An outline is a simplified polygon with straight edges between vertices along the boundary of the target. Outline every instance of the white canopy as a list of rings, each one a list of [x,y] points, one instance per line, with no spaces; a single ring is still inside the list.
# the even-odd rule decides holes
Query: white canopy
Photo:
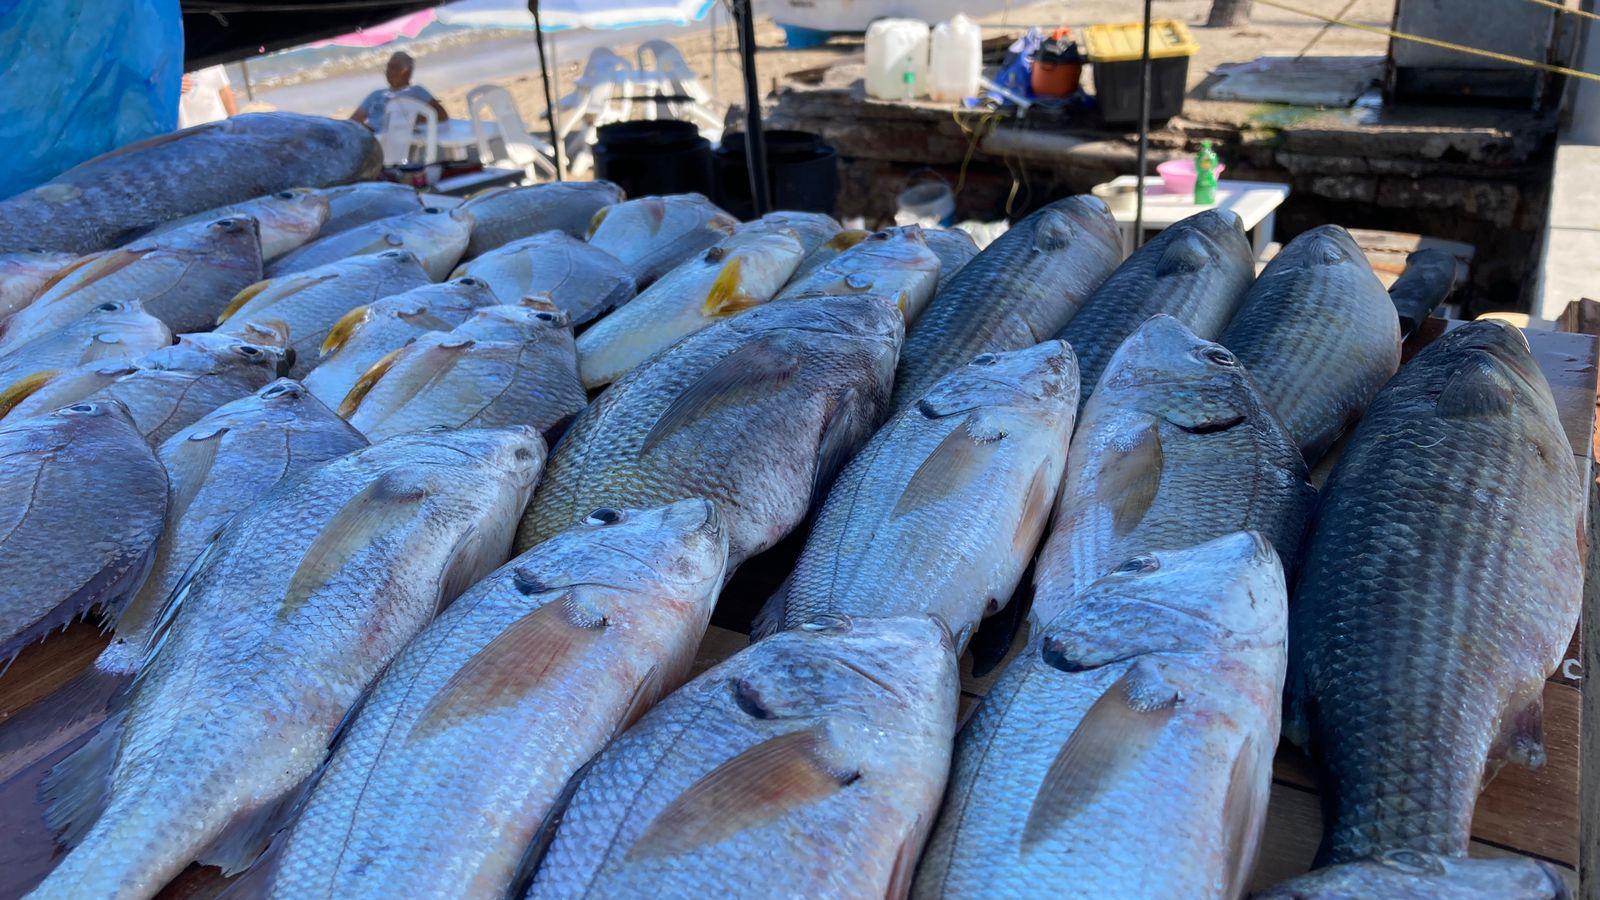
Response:
[[[582,28],[613,29],[655,25],[686,25],[704,18],[717,0],[540,0],[540,12],[543,31],[550,32]],[[525,0],[460,0],[438,8],[437,17],[440,23],[471,26],[533,29],[533,18]]]

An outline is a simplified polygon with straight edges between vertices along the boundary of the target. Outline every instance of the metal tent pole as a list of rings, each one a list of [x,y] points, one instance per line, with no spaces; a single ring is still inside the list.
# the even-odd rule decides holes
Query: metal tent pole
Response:
[[[745,138],[747,163],[750,175],[752,203],[756,217],[762,216],[771,210],[767,167],[759,101],[759,93],[755,60],[756,48],[753,23],[754,15],[750,0],[733,0],[733,12],[737,21],[739,49],[741,58],[746,110]]]
[[[1136,204],[1133,240],[1132,244],[1135,250],[1143,243],[1143,231],[1144,183],[1146,173],[1150,104],[1150,81],[1151,73],[1150,38],[1152,15],[1152,0],[1144,0],[1143,11],[1142,55],[1139,81],[1140,107],[1138,130],[1137,160]]]
[[[529,0],[529,7],[534,20],[544,97],[546,102],[549,135],[554,156],[556,180],[563,181],[561,148],[557,125],[557,112],[552,97],[549,68],[547,62],[544,31],[540,20],[539,0]]]

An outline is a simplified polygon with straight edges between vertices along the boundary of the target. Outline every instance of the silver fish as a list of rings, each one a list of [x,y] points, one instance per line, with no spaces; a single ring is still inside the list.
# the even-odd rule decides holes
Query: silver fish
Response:
[[[903,326],[898,311],[877,297],[821,297],[769,304],[700,331],[628,373],[578,416],[552,456],[549,470],[519,529],[518,546],[523,550],[570,526],[598,506],[649,507],[695,495],[716,501],[729,535],[731,568],[773,544],[797,525],[836,471],[880,422]]]
[[[745,649],[669,696],[597,756],[580,780],[527,897],[634,896],[707,897],[903,897],[944,788],[950,758],[958,693],[956,662],[948,632],[930,616],[866,619],[826,616]]]
[[[900,412],[843,468],[816,518],[794,571],[761,614],[761,632],[791,627],[823,613],[878,616],[925,612],[939,617],[955,635],[959,653],[982,618],[1007,603],[1036,550],[1062,478],[1077,407],[1077,368],[1071,349],[1059,340],[1026,349],[982,356],[940,380],[914,408]]]
[[[977,255],[980,251],[972,237],[967,231],[957,228],[925,228],[922,233],[926,244],[940,260],[940,273],[935,292],[942,291],[960,270]]]
[[[78,254],[57,251],[23,250],[0,254],[0,323],[31,302],[41,288],[58,272],[77,260]]]
[[[290,374],[298,378],[310,370],[331,329],[353,309],[430,283],[430,278],[408,250],[391,250],[341,260],[300,273],[260,281],[239,291],[217,317],[217,327],[219,332],[238,334],[251,327],[278,324],[287,330],[294,353]]]
[[[272,894],[282,897],[505,896],[534,832],[556,808],[564,784],[609,740],[687,677],[723,579],[727,547],[713,503],[693,498],[656,510],[595,510],[587,522],[516,558],[463,595],[400,654],[363,704],[287,839],[275,873]]]
[[[419,212],[424,204],[416,190],[409,186],[387,181],[365,181],[339,186],[319,189],[316,193],[329,201],[329,215],[319,232],[319,236],[332,235],[366,223],[407,213]]]
[[[577,376],[577,361],[572,334],[559,310],[495,305],[478,310],[453,331],[429,333],[383,358],[359,378],[337,410],[372,441],[435,427],[479,427],[518,424],[532,426],[547,434],[559,434],[565,424],[585,407],[588,398]]]
[[[351,257],[378,254],[397,249],[411,252],[433,281],[443,281],[456,265],[465,249],[472,229],[472,214],[461,209],[446,211],[428,207],[418,211],[375,221],[320,238],[281,257],[266,268],[265,275],[270,279],[303,272]]]
[[[733,234],[668,272],[627,304],[594,324],[578,339],[579,367],[585,386],[591,390],[610,383],[665,348],[715,322],[740,314],[773,299],[807,252],[794,230],[759,221],[737,227]]]
[[[909,330],[896,379],[893,407],[899,409],[909,406],[943,376],[982,352],[998,352],[1033,345],[1059,332],[1083,302],[1104,281],[1121,259],[1119,231],[1106,206],[1095,198],[1079,196],[1056,201],[1021,220],[971,260],[934,299]]]
[[[846,229],[838,232],[812,249],[791,277],[791,281],[799,281],[821,266],[828,263],[850,249],[874,232],[862,229]]]
[[[1240,897],[1248,883],[1267,810],[1285,670],[1287,598],[1283,572],[1271,544],[1254,533],[1236,533],[1191,548],[1138,555],[1076,596],[1008,668],[961,733],[944,810],[916,876],[914,897],[1030,896],[1047,884],[1051,895],[1066,897]]]
[[[326,404],[337,406],[361,376],[387,354],[432,331],[447,331],[463,322],[474,310],[501,303],[484,281],[471,277],[463,277],[440,283],[430,283],[353,308],[329,329],[319,350],[319,359],[303,380],[305,387]]]
[[[0,357],[0,417],[12,404],[11,398],[32,391],[26,384],[16,385],[19,380],[46,380],[64,370],[95,363],[136,358],[172,343],[172,334],[164,323],[145,312],[142,303],[132,300],[103,302],[59,330],[41,335]]]
[[[598,181],[566,181],[488,190],[474,195],[461,205],[473,215],[475,223],[464,257],[471,259],[511,242],[551,230],[559,231],[578,239],[584,238],[596,214],[603,208],[624,201],[625,195],[621,188],[609,182]]]
[[[932,298],[939,278],[940,260],[926,244],[920,227],[913,225],[886,229],[873,233],[830,261],[812,270],[803,278],[789,282],[778,296],[784,300],[810,293],[830,294],[873,293],[897,303],[908,323],[913,323]]]
[[[529,428],[435,432],[397,438],[333,460],[276,489],[223,529],[180,586],[131,689],[88,743],[53,769],[41,785],[49,823],[72,849],[31,896],[131,898],[151,897],[192,860],[219,865],[229,874],[248,867],[294,805],[347,711],[404,644],[425,626],[437,608],[504,561],[517,512],[526,500],[543,458],[542,440]]]
[[[1084,588],[1135,553],[1180,548],[1242,530],[1258,531],[1271,541],[1291,569],[1314,496],[1303,460],[1286,432],[1268,410],[1244,369],[1227,349],[1196,337],[1174,318],[1158,314],[1133,333],[1111,359],[1101,382],[1079,417],[1052,530],[1038,561],[1032,621],[1043,624]]]
[[[1340,226],[1326,224],[1295,237],[1264,269],[1219,340],[1239,357],[1260,387],[1262,394],[1312,464],[1316,462],[1337,437],[1357,420],[1377,392],[1399,367],[1401,334],[1395,306],[1352,237]]]
[[[699,194],[642,197],[610,206],[597,213],[589,229],[588,240],[594,246],[609,253],[625,265],[641,289],[684,261],[730,234],[739,221]]]
[[[144,230],[181,216],[295,187],[317,187],[379,176],[383,153],[371,131],[358,123],[290,113],[256,113],[240,115],[129,144],[75,166],[47,183],[0,202],[0,253],[37,248],[89,253],[123,244]]]
[[[151,230],[146,236],[152,236],[190,225],[230,217],[249,217],[258,221],[262,261],[270,261],[302,245],[315,237],[329,216],[329,203],[326,197],[308,188],[294,188],[273,193],[242,202],[219,207],[162,224]]]
[[[453,277],[475,277],[486,282],[504,304],[514,304],[529,296],[537,296],[566,311],[575,325],[581,325],[632,299],[636,290],[633,278],[621,262],[602,250],[560,231],[548,231],[510,242],[462,264],[454,271]]]
[[[0,569],[8,574],[0,583],[0,660],[10,661],[24,647],[97,607],[118,602],[137,590],[147,574],[167,506],[167,475],[135,428],[124,409],[113,402],[77,403],[37,417],[9,419],[0,425]]]
[[[101,303],[133,299],[142,301],[145,311],[164,321],[175,334],[209,329],[226,298],[261,277],[261,259],[255,219],[231,217],[189,226],[86,257],[57,273],[30,304],[0,324],[0,354],[8,353],[20,343],[61,328]]]
[[[1393,850],[1372,858],[1314,871],[1253,895],[1253,900],[1351,900],[1355,898],[1383,898],[1387,900],[1571,900],[1575,895],[1555,866],[1532,858],[1479,859],[1407,850]]]
[[[221,334],[204,333],[181,336],[178,344],[157,350],[125,363],[99,363],[68,370],[36,386],[35,391],[18,402],[2,421],[39,414],[70,403],[115,400],[127,409],[138,431],[155,446],[221,405],[257,391],[284,372],[283,350]]]

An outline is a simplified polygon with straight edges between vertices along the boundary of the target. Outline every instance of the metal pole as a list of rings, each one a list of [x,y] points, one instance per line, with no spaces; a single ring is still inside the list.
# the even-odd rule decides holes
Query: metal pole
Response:
[[[246,60],[242,58],[239,62],[242,78],[247,96],[247,101],[253,102],[254,97]]]
[[[771,207],[755,58],[756,50],[753,23],[754,16],[750,0],[733,0],[734,13],[738,26],[739,46],[742,64],[746,112],[745,138],[747,162],[750,175],[752,203],[756,217],[765,215]]]
[[[720,99],[719,80],[717,19],[720,8],[720,3],[712,6],[708,15],[708,20],[710,24],[711,76],[711,92],[714,100]]]
[[[546,102],[549,134],[554,157],[557,182],[563,180],[562,167],[562,155],[557,126],[557,111],[552,97],[549,68],[547,64],[544,33],[540,19],[539,0],[529,0],[529,7],[534,19],[536,39],[538,49],[544,97]]]
[[[1136,202],[1133,245],[1135,250],[1143,244],[1143,233],[1144,181],[1146,173],[1150,102],[1150,83],[1151,69],[1150,40],[1152,13],[1152,0],[1143,0],[1143,40],[1139,83],[1140,99],[1140,110],[1138,128]]]

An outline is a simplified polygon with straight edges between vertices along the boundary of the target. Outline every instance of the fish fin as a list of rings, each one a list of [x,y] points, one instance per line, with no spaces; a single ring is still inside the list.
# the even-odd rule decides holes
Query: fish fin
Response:
[[[1021,848],[1025,853],[1054,833],[1073,816],[1088,808],[1106,791],[1142,764],[1144,758],[1154,747],[1181,698],[1155,674],[1147,674],[1143,665],[1136,662],[1090,706],[1048,769],[1031,806],[1021,838]]]
[[[1242,897],[1249,883],[1254,855],[1256,836],[1254,828],[1259,813],[1256,784],[1254,783],[1257,751],[1253,737],[1246,737],[1233,762],[1222,808],[1221,834],[1226,842],[1221,847],[1224,857],[1232,861],[1223,897]]]
[[[1028,559],[1034,555],[1031,551],[1037,548],[1043,535],[1045,526],[1054,503],[1060,482],[1059,478],[1051,479],[1049,461],[1042,461],[1030,479],[1018,524],[1013,534],[1012,546],[1014,550]]]
[[[326,356],[342,348],[358,328],[369,317],[370,305],[360,305],[346,312],[329,330],[319,349],[319,356]]]
[[[90,665],[62,687],[19,710],[0,724],[0,784],[100,725],[105,719],[107,712],[130,680],[127,676]]]
[[[993,437],[985,437],[974,433],[979,414],[972,414],[950,431],[935,449],[921,463],[910,478],[890,514],[891,519],[915,512],[949,497],[952,493],[981,480],[1005,436],[1004,431]]]
[[[409,732],[408,739],[424,738],[488,710],[509,705],[566,668],[566,663],[604,633],[608,620],[570,588],[515,621],[475,653],[429,700]]]
[[[62,268],[57,270],[43,282],[33,293],[34,298],[40,297],[47,293],[74,272],[94,262],[99,258],[100,254],[92,253],[78,258]]]
[[[667,690],[667,677],[660,664],[652,664],[636,686],[630,697],[629,703],[612,734],[613,739],[631,726],[651,708]]]
[[[519,861],[504,897],[513,898],[526,896],[576,791],[595,764],[595,758],[590,758],[567,781],[552,803],[549,811],[529,841]]]
[[[1180,234],[1176,234],[1162,251],[1153,271],[1156,278],[1182,274],[1190,274],[1200,271],[1211,258],[1211,245],[1203,236],[1191,230],[1185,229]]]
[[[336,412],[340,417],[348,419],[356,412],[364,398],[393,366],[406,347],[401,347],[387,353],[360,375],[337,407]]]
[[[758,611],[752,622],[750,640],[754,642],[764,639],[785,629],[784,623],[787,617],[788,595],[791,589],[793,573],[791,572]]]
[[[120,711],[105,720],[84,744],[50,770],[39,783],[39,798],[46,806],[42,817],[61,847],[70,849],[79,843],[101,815],[110,799],[113,773],[118,754],[126,712]]]
[[[1098,499],[1111,508],[1114,532],[1120,537],[1126,536],[1136,527],[1150,509],[1159,489],[1164,458],[1158,429],[1150,423],[1134,435],[1126,448],[1111,454],[1099,474],[1097,490]]]
[[[809,505],[815,508],[825,496],[834,478],[854,454],[876,425],[876,421],[862,421],[858,409],[858,390],[852,386],[837,396],[831,406],[831,411],[819,441]]]
[[[349,500],[321,531],[301,559],[288,584],[278,615],[280,621],[286,621],[300,609],[314,593],[338,575],[353,558],[381,535],[411,522],[416,516],[418,508],[428,497],[427,491],[416,488],[400,488],[386,475],[375,479]]]
[[[704,315],[711,318],[726,318],[761,304],[761,301],[740,289],[742,267],[742,258],[736,257],[724,265],[708,291],[707,296],[702,308]]]
[[[1306,688],[1303,673],[1296,662],[1297,654],[1289,654],[1282,703],[1281,737],[1307,753],[1311,750],[1311,730],[1305,702]]]
[[[780,387],[791,378],[800,362],[796,356],[770,337],[744,344],[710,367],[680,393],[658,417],[642,443],[640,453],[649,453],[666,438],[691,422],[733,403],[739,398],[767,393]]]
[[[227,878],[251,868],[267,849],[274,836],[292,821],[323,771],[320,766],[316,771],[281,796],[258,805],[247,807],[237,812],[215,839],[195,859],[201,866],[217,866]]]
[[[886,900],[906,900],[909,896],[917,864],[925,837],[921,821],[922,817],[920,813],[897,849],[891,867],[889,880],[885,893]]]
[[[4,417],[61,373],[59,370],[42,370],[30,374],[12,383],[0,392],[0,418]]]
[[[1500,718],[1498,734],[1488,753],[1488,766],[1484,780],[1485,785],[1502,764],[1508,761],[1529,769],[1537,769],[1544,764],[1546,757],[1543,734],[1543,683],[1542,679],[1512,694]]]
[[[287,845],[287,834],[281,833],[269,841],[267,846],[249,868],[226,883],[210,900],[267,900],[273,892],[284,850]]]
[[[1060,250],[1068,246],[1076,230],[1067,215],[1055,210],[1047,210],[1036,224],[1034,236],[1034,244],[1036,251],[1049,252]]]
[[[274,279],[267,278],[253,283],[240,290],[219,313],[216,322],[217,326],[223,324],[253,299],[272,285]]]
[[[1438,415],[1445,418],[1458,419],[1490,418],[1507,414],[1511,410],[1514,390],[1496,363],[1486,356],[1474,354],[1450,376],[1437,398],[1435,408]]]
[[[822,245],[826,248],[841,251],[847,250],[859,244],[873,233],[864,229],[846,229],[838,232]]]
[[[596,211],[591,218],[587,227],[586,232],[584,237],[585,241],[592,239],[599,227],[608,216],[611,208],[607,206]]]
[[[478,524],[471,524],[458,539],[447,556],[449,562],[444,575],[440,580],[440,588],[435,604],[434,617],[441,613],[467,589],[478,580],[479,572],[476,568],[480,558],[468,550],[478,537]]]
[[[739,832],[783,817],[793,810],[833,795],[858,779],[860,772],[839,772],[823,758],[825,740],[814,731],[804,730],[773,737],[722,763],[685,790],[653,819],[626,854],[627,860],[677,855],[724,840]]]
[[[1008,602],[994,613],[981,621],[976,631],[969,640],[965,649],[971,653],[971,673],[973,678],[980,678],[988,674],[1005,661],[1027,616],[1027,611],[1031,604],[1022,597],[1017,597]],[[958,645],[958,652],[963,649]]]
[[[153,247],[136,250],[110,250],[84,257],[52,275],[35,293],[35,297],[43,297],[50,290],[69,276],[81,276],[80,287],[112,275],[153,252]]]

